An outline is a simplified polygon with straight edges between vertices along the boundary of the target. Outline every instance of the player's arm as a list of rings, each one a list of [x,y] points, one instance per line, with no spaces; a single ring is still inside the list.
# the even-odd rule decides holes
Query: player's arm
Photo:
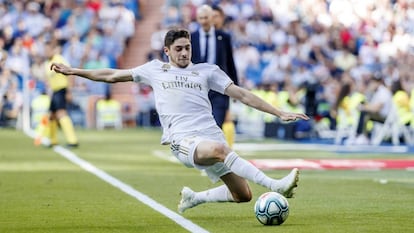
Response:
[[[232,84],[225,89],[225,94],[233,98],[238,100],[247,105],[261,111],[269,113],[278,117],[284,121],[292,121],[300,119],[307,120],[310,118],[302,113],[294,113],[286,112],[279,110],[260,98],[249,91],[236,85]]]
[[[52,70],[59,73],[66,75],[74,75],[86,78],[95,81],[105,82],[109,83],[122,82],[133,81],[133,78],[131,74],[128,70],[116,69],[105,68],[101,69],[85,69],[73,68],[60,63],[53,63],[50,68]]]

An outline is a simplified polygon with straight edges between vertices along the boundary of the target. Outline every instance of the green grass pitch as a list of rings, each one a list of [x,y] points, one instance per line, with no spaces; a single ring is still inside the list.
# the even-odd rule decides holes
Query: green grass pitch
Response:
[[[49,148],[35,147],[32,140],[19,131],[0,129],[0,233],[17,232],[54,232],[98,233],[111,232],[165,232],[171,233],[188,231],[175,222],[64,158]],[[412,232],[414,228],[414,171],[398,170],[368,171],[361,170],[323,171],[302,170],[296,198],[290,200],[290,215],[286,222],[280,226],[262,226],[255,218],[253,210],[254,200],[267,189],[251,183],[254,196],[252,202],[240,204],[232,203],[220,203],[204,204],[186,211],[182,216],[209,232],[241,233],[246,232],[307,232],[371,232],[375,233],[388,232]],[[118,131],[93,131],[81,130],[77,131],[81,143],[80,148],[72,150],[76,155],[175,212],[179,198],[179,190],[186,185],[198,191],[217,186],[197,171],[155,156],[156,153],[169,154],[169,147],[159,145],[160,130],[133,129]],[[338,154],[329,152],[273,151],[246,154],[241,151],[240,155],[249,158],[414,158],[413,154]],[[287,174],[288,170],[264,171],[269,175],[276,178]],[[389,181],[384,184],[377,181],[382,179]]]

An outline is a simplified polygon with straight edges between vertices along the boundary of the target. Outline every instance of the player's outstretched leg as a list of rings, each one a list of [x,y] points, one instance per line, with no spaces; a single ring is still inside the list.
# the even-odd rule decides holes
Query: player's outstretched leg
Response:
[[[178,211],[179,213],[183,213],[185,210],[193,207],[199,204],[194,200],[195,194],[195,192],[188,187],[183,187],[182,191],[180,192],[181,198],[181,200],[179,204],[178,205]]]
[[[292,198],[294,195],[297,185],[298,187],[299,175],[299,169],[295,168],[291,170],[291,171],[288,175],[283,178],[279,180],[277,180],[272,184],[271,189],[272,191],[277,192],[281,194],[287,198]]]
[[[293,197],[295,189],[299,180],[299,172],[297,168],[295,168],[285,177],[281,179],[274,179],[268,176],[252,164],[246,160],[240,157],[234,152],[230,152],[225,158],[224,163],[232,172],[239,176],[272,190],[272,191],[280,193],[286,197],[289,198]]]
[[[229,190],[226,185],[221,185],[204,191],[196,192],[185,186],[180,193],[182,197],[180,202],[178,206],[178,212],[181,213],[188,209],[196,206],[203,203],[220,202],[234,202],[234,198]]]

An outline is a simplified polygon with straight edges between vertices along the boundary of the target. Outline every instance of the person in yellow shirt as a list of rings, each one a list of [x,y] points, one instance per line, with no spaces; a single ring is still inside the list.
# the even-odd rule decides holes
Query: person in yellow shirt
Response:
[[[78,147],[78,141],[73,125],[72,121],[68,114],[66,110],[66,95],[68,91],[69,82],[66,76],[55,72],[50,69],[51,64],[58,62],[58,63],[69,64],[60,53],[60,47],[56,45],[52,42],[48,42],[45,46],[45,54],[47,59],[45,63],[46,76],[48,81],[49,88],[53,91],[50,106],[50,113],[48,129],[49,133],[49,137],[51,146],[58,144],[57,133],[58,127],[58,123],[65,136],[67,143],[68,147]]]
[[[335,103],[334,102],[333,106],[330,111],[330,115],[336,120],[336,129],[335,144],[341,144],[343,139],[345,138],[344,144],[351,144],[355,143],[357,126],[358,126],[358,120],[360,116],[359,106],[363,104],[366,98],[363,92],[366,87],[364,81],[358,81],[353,78],[348,74],[345,75],[343,75],[340,83],[341,85],[338,91]]]
[[[409,94],[409,103],[410,109],[413,114],[414,115],[414,81],[411,79],[406,79],[405,81],[405,85],[406,89]],[[411,127],[414,128],[414,116],[413,117],[411,121]]]
[[[336,119],[338,127],[344,127],[353,125],[357,124],[357,120],[359,116],[358,106],[365,101],[365,96],[361,93],[356,90],[354,86],[356,84],[350,82],[346,82],[341,88],[338,94],[337,100],[334,107],[331,111],[331,113]]]
[[[110,91],[109,90],[106,94],[104,99],[102,99],[98,100],[96,104],[97,118],[97,128],[99,129],[103,129],[107,127],[112,127],[118,129],[122,128],[122,120],[121,111],[122,113],[121,107],[122,109],[121,103],[117,100],[112,98]]]
[[[394,103],[398,112],[400,123],[402,125],[410,125],[414,118],[414,113],[411,108],[410,103],[410,95],[409,91],[406,86],[407,85],[405,80],[399,80],[401,79],[394,81],[392,86],[393,98]]]

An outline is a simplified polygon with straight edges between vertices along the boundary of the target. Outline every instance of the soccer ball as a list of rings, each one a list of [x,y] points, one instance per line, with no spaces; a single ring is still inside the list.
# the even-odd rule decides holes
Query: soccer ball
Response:
[[[289,206],[288,202],[286,198],[280,194],[276,192],[266,192],[261,195],[257,200],[254,207],[255,215],[259,222],[265,225],[279,225],[286,221],[288,217],[289,213]]]

